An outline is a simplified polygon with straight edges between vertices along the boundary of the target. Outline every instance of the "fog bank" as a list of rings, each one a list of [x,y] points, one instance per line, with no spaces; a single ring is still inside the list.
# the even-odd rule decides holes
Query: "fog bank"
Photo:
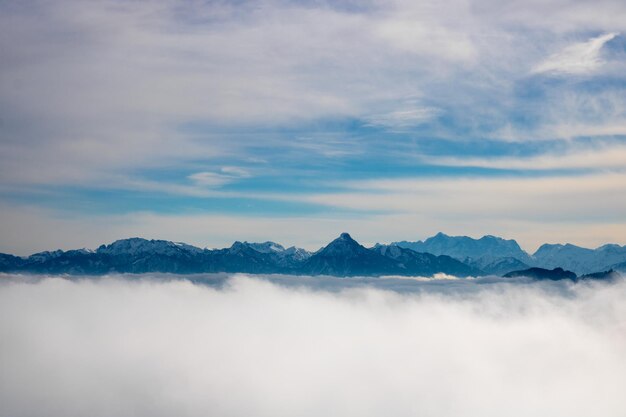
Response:
[[[358,280],[235,276],[188,280],[159,276],[149,279],[124,276],[74,280],[0,275],[0,416],[244,416],[511,416],[625,416],[626,410],[626,283],[550,283],[466,281]]]

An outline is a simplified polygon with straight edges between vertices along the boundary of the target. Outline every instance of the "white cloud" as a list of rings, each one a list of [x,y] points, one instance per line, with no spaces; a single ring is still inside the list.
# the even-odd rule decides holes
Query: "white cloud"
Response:
[[[133,170],[163,164],[181,164],[200,155],[211,159],[226,153],[244,153],[246,139],[225,140],[210,127],[223,126],[294,124],[326,117],[357,117],[371,112],[371,105],[406,94],[406,86],[387,73],[399,70],[392,62],[405,58],[395,50],[394,40],[380,38],[373,28],[381,17],[371,14],[329,8],[268,2],[262,8],[243,6],[235,10],[225,5],[136,2],[122,6],[104,1],[87,5],[79,1],[66,0],[53,3],[38,3],[28,10],[7,7],[0,20],[3,57],[1,70],[3,119],[1,176],[5,181],[34,183],[49,182],[72,183],[89,182],[106,172]],[[430,37],[413,40],[431,59],[448,61],[449,52],[428,48]],[[185,134],[179,130],[181,124],[203,121],[209,133]],[[414,22],[427,30],[447,25],[433,16]],[[398,74],[404,81],[415,62]],[[445,30],[436,37],[447,44]],[[371,54],[375,48],[382,59]]]
[[[442,113],[441,109],[433,107],[422,107],[415,105],[408,106],[385,113],[371,115],[365,118],[370,125],[387,127],[393,130],[403,130],[409,128],[413,128],[430,121],[438,116]]]
[[[472,63],[478,55],[473,42],[468,33],[464,33],[452,27],[446,27],[441,20],[441,16],[436,14],[440,11],[436,6],[431,8],[424,8],[421,14],[416,14],[407,19],[406,9],[391,18],[380,21],[375,28],[376,34],[386,41],[390,47],[397,49],[405,53],[411,53],[420,56],[439,58],[443,57],[450,62]],[[428,17],[435,18],[428,22]]]
[[[219,187],[237,180],[250,177],[250,173],[244,168],[228,166],[220,168],[219,172],[199,172],[189,175],[187,178],[194,182],[196,186],[203,187]]]
[[[622,388],[626,382],[626,340],[624,332],[626,285],[622,282],[612,285],[502,285],[474,286],[445,284],[430,292],[426,283],[405,282],[404,287],[422,286],[424,293],[411,295],[361,288],[332,293],[325,291],[322,282],[289,288],[238,275],[223,290],[155,277],[151,280],[88,279],[76,282],[55,278],[27,284],[28,276],[4,276],[0,289],[0,414],[15,416],[169,416],[182,413],[187,416],[381,416],[532,416],[571,417],[595,415],[622,417],[626,411]]]
[[[533,67],[532,72],[537,73],[572,74],[576,75],[585,74],[591,74],[600,68],[603,63],[601,59],[601,48],[608,42],[616,37],[619,33],[609,33],[587,40],[589,41],[574,44],[567,47],[561,51],[552,55],[542,62]]]
[[[625,13],[622,1],[588,2],[505,2],[480,1],[374,2],[360,8],[267,1],[260,8],[249,2],[235,6],[222,3],[131,2],[123,5],[106,1],[91,3],[67,0],[52,2],[34,2],[23,8],[5,2],[0,18],[2,59],[0,69],[2,121],[0,175],[5,183],[89,184],[106,174],[123,174],[143,168],[180,165],[201,155],[209,160],[226,154],[246,156],[246,138],[224,139],[212,126],[270,125],[308,122],[326,118],[364,118],[379,114],[382,123],[420,122],[432,114],[431,110],[380,110],[383,103],[398,102],[411,93],[439,100],[426,108],[458,105],[467,113],[464,128],[471,128],[479,119],[496,117],[526,63],[539,59],[536,44],[561,42],[544,34],[555,27],[553,11],[558,10],[559,29],[574,26],[592,30],[619,30]],[[193,134],[179,131],[182,124],[203,121],[209,131]],[[513,21],[523,34],[510,31]]]
[[[221,175],[217,173],[209,172],[198,172],[187,177],[200,186],[204,186],[213,187],[220,186],[232,182],[233,178],[229,176]]]
[[[578,217],[582,220],[591,213],[602,213],[611,218],[622,218],[621,213],[626,212],[626,173],[597,173],[577,176],[527,177],[491,177],[437,178],[425,177],[356,181],[345,183],[349,191],[341,193],[324,193],[306,196],[307,201],[339,207],[361,210],[386,210],[405,213],[435,213],[439,216],[458,215],[470,223],[473,219],[489,216],[512,219],[538,215],[554,221],[565,215]],[[603,203],[597,208],[598,200]],[[581,201],[580,195],[586,196]]]
[[[436,165],[474,167],[520,170],[541,170],[564,169],[593,169],[606,170],[611,169],[615,170],[626,171],[626,145],[616,144],[604,144],[593,146],[571,146],[567,150],[558,152],[550,152],[537,155],[522,157],[500,156],[478,158],[472,157],[448,157],[426,156],[422,157],[423,162]]]
[[[240,167],[232,166],[227,166],[220,168],[220,170],[223,174],[234,176],[232,177],[245,178],[250,177],[250,172],[247,170]]]

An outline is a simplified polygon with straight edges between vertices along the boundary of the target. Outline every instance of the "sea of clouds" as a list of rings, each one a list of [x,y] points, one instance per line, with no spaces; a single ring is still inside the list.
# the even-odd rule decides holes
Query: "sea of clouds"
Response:
[[[66,278],[0,275],[0,416],[118,416],[273,416],[512,416],[626,416],[626,281],[610,283],[502,281],[495,279],[355,279],[205,275],[182,278],[169,275]]]

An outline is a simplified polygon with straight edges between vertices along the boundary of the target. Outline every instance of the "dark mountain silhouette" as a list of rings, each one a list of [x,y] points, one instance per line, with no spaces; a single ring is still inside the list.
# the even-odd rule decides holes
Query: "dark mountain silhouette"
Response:
[[[329,275],[342,276],[365,275],[382,275],[398,273],[400,269],[397,263],[390,259],[374,251],[367,249],[358,243],[347,233],[342,233],[339,237],[317,252],[304,262],[300,270],[306,274],[315,275]]]
[[[557,268],[550,270],[542,268],[533,267],[525,270],[516,271],[510,272],[503,276],[507,278],[520,277],[526,277],[533,278],[537,280],[562,280],[564,279],[577,280],[577,275],[573,272],[564,270],[561,268]]]
[[[24,259],[13,255],[5,254],[0,254],[0,271],[7,271],[14,270],[20,267],[25,263]]]
[[[607,281],[615,280],[621,277],[621,274],[611,268],[610,270],[599,272],[584,275],[578,278],[584,280],[609,280]]]

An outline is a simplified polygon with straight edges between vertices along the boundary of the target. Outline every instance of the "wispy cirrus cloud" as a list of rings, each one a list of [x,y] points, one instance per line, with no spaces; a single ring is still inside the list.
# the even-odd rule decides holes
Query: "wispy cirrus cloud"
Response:
[[[488,168],[529,171],[536,170],[592,169],[597,170],[611,170],[626,171],[626,145],[620,143],[616,144],[603,143],[594,145],[573,145],[557,151],[551,151],[529,156],[521,156],[459,157],[422,156],[422,160],[426,163],[437,165]]]
[[[482,223],[485,229],[492,229],[492,225],[523,220],[542,224],[557,223],[563,221],[595,222],[599,227],[603,222],[623,223],[626,210],[626,172],[600,173],[586,175],[565,175],[536,178],[532,177],[498,176],[494,177],[412,178],[386,179],[359,181],[346,184],[349,189],[343,192],[314,194],[303,197],[309,201],[319,204],[356,210],[366,210],[428,217],[441,224],[451,224],[460,221],[466,223]]]
[[[388,128],[393,131],[404,130],[417,127],[434,119],[442,113],[441,109],[434,107],[420,106],[416,104],[412,105],[404,106],[386,113],[375,114],[367,117],[365,119],[369,125]]]
[[[203,187],[218,187],[241,179],[251,177],[250,173],[245,169],[238,167],[232,167],[229,166],[220,168],[217,172],[199,172],[189,175],[188,178],[198,186]]]
[[[483,10],[492,6],[491,2],[455,2],[444,7],[434,1],[417,5],[410,2],[374,3],[362,8],[267,1],[262,8],[246,2],[237,6],[212,3],[197,3],[175,6],[170,3],[133,2],[122,6],[104,1],[87,6],[80,1],[65,0],[58,2],[5,3],[2,18],[2,96],[3,120],[1,177],[6,181],[35,184],[53,179],[58,183],[77,183],[113,171],[117,173],[163,164],[183,164],[201,155],[219,159],[225,153],[249,154],[250,140],[216,140],[224,126],[290,126],[315,123],[326,118],[368,120],[387,128],[416,127],[442,113],[447,115],[430,136],[462,137],[485,133],[483,128],[511,116],[505,112],[508,93],[528,62],[540,59],[534,45],[538,42],[560,42],[542,34],[548,27],[541,7],[518,4],[497,5],[499,21]],[[584,27],[601,30],[604,24],[592,6],[576,2],[577,15],[565,15],[559,23],[584,22]],[[388,102],[401,102],[408,94],[428,98],[428,105],[411,108],[389,108]],[[205,121],[204,135],[187,135],[178,127],[192,121]],[[514,18],[525,35],[510,34],[504,23]],[[619,16],[622,10],[616,1],[611,16]]]
[[[601,51],[604,45],[616,37],[619,33],[609,33],[596,37],[592,38],[584,42],[573,44],[550,56],[544,61],[539,63],[533,67],[532,73],[538,74],[545,73],[552,74],[579,75],[592,74],[602,66]]]

